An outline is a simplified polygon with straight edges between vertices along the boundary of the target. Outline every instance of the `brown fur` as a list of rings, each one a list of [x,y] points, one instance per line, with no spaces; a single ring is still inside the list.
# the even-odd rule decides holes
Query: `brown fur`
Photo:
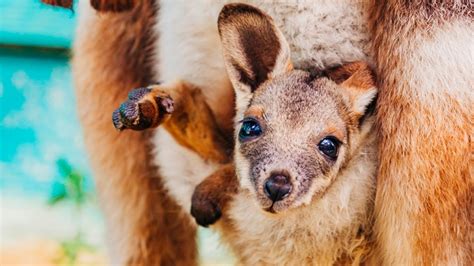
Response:
[[[229,136],[225,137],[217,125],[214,115],[208,106],[199,89],[195,88],[191,85],[181,82],[172,90],[177,96],[173,99],[177,99],[175,112],[171,115],[170,119],[165,122],[164,126],[180,144],[193,150],[203,158],[207,160],[212,160],[221,163],[229,162],[232,149],[232,142]]]
[[[67,8],[72,8],[73,2],[73,0],[42,0],[43,3],[50,5],[62,7]]]
[[[191,214],[199,221],[201,225],[206,226],[213,223],[221,217],[222,213],[227,217],[227,207],[233,196],[238,192],[239,186],[235,171],[235,164],[227,164],[218,169],[217,171],[208,177],[197,186],[193,194],[192,203]]]
[[[140,5],[142,1],[140,0],[90,0],[91,6],[98,11],[108,12],[106,11],[115,12],[120,12],[132,10],[136,5]],[[55,6],[58,6],[66,8],[72,8],[74,0],[42,0],[43,3]],[[148,0],[143,0],[144,3]]]
[[[411,60],[417,57],[419,64],[447,56],[446,51],[433,49],[430,54],[420,55],[416,53],[418,47],[431,42],[434,33],[447,26],[464,21],[472,27],[473,4],[468,1],[393,1],[376,1],[373,18],[374,48],[380,87],[379,99],[377,108],[378,128],[380,135],[380,165],[376,201],[376,229],[379,247],[386,264],[399,264],[398,258],[411,265],[445,265],[451,263],[469,265],[473,264],[474,226],[473,138],[473,103],[471,99],[452,94],[443,86],[438,86],[439,91],[432,91],[422,96],[416,92],[429,90],[430,79],[443,79],[450,82],[443,83],[453,90],[463,89],[467,96],[472,92],[473,87],[456,88],[456,80],[473,78],[442,67],[434,68],[436,63],[422,67],[440,69],[433,78],[430,71],[416,77],[410,72]],[[392,250],[390,243],[394,241],[394,235],[405,243],[400,248],[412,252],[408,254],[399,254],[400,250]],[[389,225],[391,221],[397,221],[397,226],[393,227]]]
[[[116,128],[120,130],[126,129],[139,130],[143,130],[149,128],[154,128],[163,125],[179,144],[195,152],[206,160],[211,160],[220,163],[226,163],[230,161],[230,156],[232,149],[232,142],[230,136],[225,136],[218,126],[214,115],[205,100],[200,89],[186,82],[179,81],[169,85],[152,85],[146,88],[142,88],[134,90],[129,94],[128,100],[123,103],[113,114],[113,121]]]
[[[83,126],[85,143],[89,153],[98,191],[111,235],[112,246],[116,246],[118,241],[125,242],[125,246],[113,251],[113,256],[124,257],[128,265],[195,265],[197,257],[194,228],[185,214],[164,192],[156,168],[151,165],[149,138],[149,133],[129,132],[116,132],[110,122],[110,115],[113,110],[127,94],[129,89],[144,84],[150,84],[152,75],[149,65],[149,61],[153,36],[150,31],[156,12],[153,1],[143,1],[132,12],[120,14],[102,14],[95,17],[85,25],[81,25],[83,30],[79,32],[74,48],[73,68],[75,76],[78,111]]]
[[[92,6],[93,7],[97,10],[100,11],[104,11],[119,12],[128,11],[134,8],[136,6],[134,5],[139,5],[141,1],[139,0],[91,0],[90,2]],[[142,0],[145,2],[148,0]]]

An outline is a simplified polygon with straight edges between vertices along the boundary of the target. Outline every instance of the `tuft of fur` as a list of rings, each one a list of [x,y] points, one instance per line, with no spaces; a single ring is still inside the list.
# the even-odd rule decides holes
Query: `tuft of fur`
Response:
[[[93,8],[99,11],[116,12],[120,12],[132,10],[135,6],[140,4],[140,0],[90,0],[90,3]],[[148,0],[143,0],[144,3]]]

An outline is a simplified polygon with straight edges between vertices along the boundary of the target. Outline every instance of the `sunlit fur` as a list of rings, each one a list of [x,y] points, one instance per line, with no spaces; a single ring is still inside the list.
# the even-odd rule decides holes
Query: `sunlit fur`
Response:
[[[473,160],[474,106],[474,14],[472,1],[404,1],[393,0],[377,2],[371,21],[373,25],[375,56],[380,84],[379,100],[377,110],[377,122],[380,135],[380,164],[375,208],[376,212],[375,229],[380,250],[385,263],[391,265],[472,265],[474,251],[474,164]]]

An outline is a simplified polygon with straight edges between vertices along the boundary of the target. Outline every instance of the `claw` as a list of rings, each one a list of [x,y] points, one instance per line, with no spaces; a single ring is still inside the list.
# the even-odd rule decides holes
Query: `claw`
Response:
[[[124,126],[121,120],[121,117],[119,109],[117,109],[113,112],[112,116],[112,120],[115,128],[120,131],[124,129]]]
[[[122,119],[122,123],[124,123],[126,127],[127,126],[134,126],[138,125],[140,121],[138,104],[134,102],[130,101],[126,101],[120,105],[119,110],[122,118],[126,119]]]

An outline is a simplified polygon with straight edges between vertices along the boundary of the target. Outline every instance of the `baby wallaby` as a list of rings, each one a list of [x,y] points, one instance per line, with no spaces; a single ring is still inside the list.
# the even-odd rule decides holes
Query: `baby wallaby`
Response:
[[[372,113],[377,91],[372,72],[365,63],[358,62],[325,71],[324,75],[315,75],[305,71],[293,69],[290,59],[290,49],[286,41],[269,16],[250,5],[226,5],[219,16],[218,23],[226,66],[236,94],[236,112],[234,162],[237,181],[233,181],[232,166],[224,167],[222,171],[210,176],[197,187],[193,196],[192,212],[198,223],[207,225],[222,213],[222,219],[216,226],[223,238],[234,251],[240,262],[246,265],[266,264],[275,265],[331,265],[337,263],[359,263],[367,258],[375,182],[376,160],[376,137],[372,128],[373,120]],[[239,189],[228,188],[241,185]]]
[[[373,120],[372,113],[377,91],[372,72],[364,62],[351,63],[315,74],[304,70],[294,70],[290,58],[290,47],[270,17],[257,8],[243,4],[227,4],[220,13],[218,23],[226,67],[236,95],[236,110],[233,161],[229,154],[232,138],[221,131],[197,88],[185,82],[155,86],[134,90],[113,116],[115,126],[120,129],[130,128],[139,130],[163,124],[165,129],[183,146],[193,151],[206,160],[221,166],[197,186],[192,197],[191,212],[199,224],[206,226],[214,223],[222,238],[233,250],[240,263],[247,265],[264,264],[277,265],[307,265],[357,264],[366,260],[370,244],[371,215],[375,184],[376,154],[376,137],[372,128]]]

